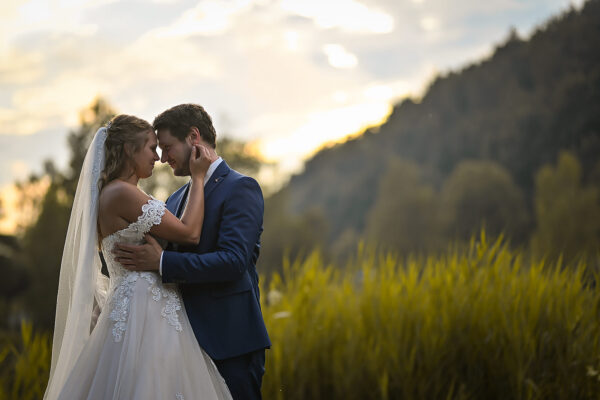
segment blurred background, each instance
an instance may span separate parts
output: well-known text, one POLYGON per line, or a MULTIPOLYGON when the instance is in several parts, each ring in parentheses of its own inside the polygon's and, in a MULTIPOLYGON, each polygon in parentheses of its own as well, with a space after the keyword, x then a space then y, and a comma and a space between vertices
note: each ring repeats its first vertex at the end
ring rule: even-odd
MULTIPOLYGON (((261 276, 265 314, 275 342, 265 383, 270 398, 467 398, 547 398, 543 393, 555 393, 556 398, 597 398, 600 388, 594 382, 600 360, 577 361, 563 378, 574 383, 572 373, 584 380, 571 391, 556 393, 523 374, 498 376, 497 383, 509 378, 511 391, 478 392, 479 383, 493 378, 458 377, 402 393, 407 381, 395 381, 392 369, 373 373, 377 394, 364 396, 355 390, 335 392, 318 367, 305 379, 319 391, 285 391, 286 383, 303 381, 278 356, 277 339, 289 341, 292 349, 306 347, 298 332, 312 327, 311 318, 294 320, 293 296, 302 296, 298 281, 312 290, 318 287, 301 279, 328 271, 317 297, 348 280, 354 282, 348 296, 364 296, 364 256, 374 272, 391 262, 397 268, 398 280, 414 261, 423 275, 430 260, 462 259, 466 266, 482 254, 509 254, 507 271, 541 262, 579 275, 562 283, 584 282, 580 290, 597 297, 593 275, 598 270, 600 246, 600 1, 534 0, 446 1, 430 0, 333 0, 324 2, 291 0, 17 1, 8 0, 0 4, 0 309, 2 398, 39 398, 45 386, 60 262, 73 196, 86 149, 95 131, 117 113, 133 114, 151 121, 162 110, 183 102, 201 103, 213 117, 219 140, 217 150, 232 167, 259 180, 266 198, 264 229, 258 269, 261 276)), ((162 200, 186 181, 172 177, 170 168, 158 164, 154 175, 140 185, 162 200)), ((594 331, 581 348, 599 350, 600 333, 594 331)), ((406 298, 400 288, 387 303, 392 310, 406 298)), ((545 366, 557 359, 535 347, 545 366)), ((570 325, 561 318, 576 311, 567 307, 555 324, 570 325)), ((387 324, 385 319, 368 326, 377 331, 387 324)), ((337 304, 329 319, 351 304, 337 304)), ((554 299, 564 292, 564 286, 547 295, 554 299)), ((539 379, 556 380, 558 375, 549 372, 539 379)), ((320 356, 307 352, 308 364, 320 356)), ((358 354, 350 363, 365 363, 358 354)), ((387 363, 375 358, 373 366, 387 363)))

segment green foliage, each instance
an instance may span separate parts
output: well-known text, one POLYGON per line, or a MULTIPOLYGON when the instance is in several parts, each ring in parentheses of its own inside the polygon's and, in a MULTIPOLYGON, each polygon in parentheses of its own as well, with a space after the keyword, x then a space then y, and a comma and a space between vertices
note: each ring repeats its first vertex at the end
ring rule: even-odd
POLYGON ((355 261, 343 269, 325 265, 318 251, 293 263, 286 262, 283 275, 277 275, 272 279, 263 310, 273 346, 267 353, 266 373, 263 386, 263 397, 270 399, 594 399, 600 398, 600 383, 593 373, 600 368, 600 291, 584 279, 585 265, 570 265, 566 268, 537 262, 526 262, 522 253, 512 251, 500 240, 489 244, 483 235, 478 243, 473 242, 467 252, 450 251, 440 256, 401 261, 392 254, 378 254, 360 249, 355 261))
MULTIPOLYGON (((330 223, 331 233, 328 244, 335 243, 344 232, 364 233, 368 214, 378 200, 377 189, 391 159, 398 158, 415 161, 424 171, 433 171, 431 179, 425 180, 438 188, 462 161, 471 159, 490 160, 505 168, 522 193, 530 213, 533 208, 533 183, 536 170, 554 159, 562 149, 572 150, 582 164, 583 175, 586 179, 599 160, 600 148, 600 90, 600 0, 589 0, 578 10, 569 10, 541 27, 526 40, 520 39, 514 32, 497 47, 493 55, 463 68, 436 78, 422 98, 405 100, 397 105, 385 123, 346 143, 322 151, 307 162, 303 173, 293 177, 286 189, 292 211, 299 215, 315 205, 322 208, 330 223)), ((530 238, 525 234, 518 244, 526 244, 530 238)), ((481 220, 473 224, 476 230, 481 226, 481 220)))
POLYGON ((376 201, 368 216, 366 230, 366 236, 369 241, 387 249, 391 249, 403 253, 437 250, 441 244, 441 225, 439 215, 439 200, 432 186, 423 182, 419 166, 413 162, 402 160, 393 160, 387 170, 380 183, 376 201))
POLYGON ((45 391, 49 375, 51 351, 51 338, 49 334, 34 333, 31 323, 22 322, 21 327, 21 336, 17 339, 3 338, 0 353, 0 400, 37 400, 42 398, 45 391))
POLYGON ((532 247, 535 252, 550 258, 556 258, 561 255, 570 260, 581 254, 597 254, 600 250, 600 188, 589 185, 583 185, 581 165, 572 153, 564 152, 560 154, 556 168, 548 164, 540 170, 536 176, 535 210, 537 219, 537 228, 532 239, 532 247))
POLYGON ((0 235, 0 268, 4 277, 0 281, 0 315, 5 316, 0 321, 0 330, 8 328, 9 322, 16 307, 14 303, 26 290, 30 284, 30 277, 17 256, 18 249, 17 240, 13 237, 4 235, 0 235))
POLYGON ((259 172, 262 162, 259 158, 251 153, 247 143, 230 137, 225 136, 220 138, 219 136, 216 149, 219 155, 227 162, 230 167, 246 175, 254 176, 259 172))
POLYGON ((34 320, 36 325, 47 329, 53 327, 56 303, 56 294, 58 290, 58 281, 61 261, 71 208, 71 202, 68 198, 65 189, 52 183, 43 200, 40 214, 36 223, 27 229, 22 240, 22 254, 23 264, 30 278, 30 284, 24 296, 24 302, 27 310, 28 316, 34 320))
POLYGON ((261 253, 256 267, 261 274, 269 276, 276 271, 281 272, 281 260, 286 256, 295 258, 307 254, 315 248, 320 248, 327 238, 328 228, 327 220, 320 209, 314 208, 308 210, 300 216, 294 216, 290 214, 286 207, 288 203, 284 193, 279 193, 266 200, 264 218, 264 230, 261 237, 261 253))
POLYGON ((442 192, 442 199, 445 214, 444 218, 452 237, 467 239, 479 231, 484 226, 486 231, 496 236, 504 232, 507 236, 520 242, 524 239, 528 222, 528 214, 522 193, 513 181, 507 170, 497 163, 490 161, 467 160, 460 163, 445 182, 442 192))

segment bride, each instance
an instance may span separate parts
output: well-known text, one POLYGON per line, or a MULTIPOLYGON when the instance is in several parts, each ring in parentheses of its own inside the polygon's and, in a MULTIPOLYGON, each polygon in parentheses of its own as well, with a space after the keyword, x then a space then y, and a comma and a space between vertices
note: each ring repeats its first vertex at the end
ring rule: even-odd
POLYGON ((193 148, 190 163, 192 181, 188 204, 180 220, 168 211, 163 203, 147 195, 137 187, 138 179, 150 177, 155 162, 159 159, 156 151, 157 139, 151 124, 134 116, 118 115, 106 126, 97 131, 87 152, 78 184, 68 229, 61 266, 53 343, 50 377, 44 399, 90 399, 169 399, 178 400, 231 398, 226 385, 209 356, 200 348, 189 323, 182 300, 175 286, 164 284, 156 273, 127 271, 116 261, 111 249, 117 243, 142 243, 147 232, 170 242, 185 244, 198 243, 204 212, 203 180, 210 163, 207 149, 201 146, 193 148), (107 262, 110 280, 100 273, 101 264, 98 246, 107 262))

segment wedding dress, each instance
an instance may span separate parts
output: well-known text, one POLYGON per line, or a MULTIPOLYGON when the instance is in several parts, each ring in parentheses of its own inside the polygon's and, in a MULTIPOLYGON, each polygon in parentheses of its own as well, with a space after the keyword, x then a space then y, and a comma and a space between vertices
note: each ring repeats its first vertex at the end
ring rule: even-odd
POLYGON ((142 208, 142 213, 137 221, 103 239, 102 246, 110 277, 110 284, 105 308, 101 313, 89 339, 60 394, 59 399, 165 399, 182 400, 230 398, 226 385, 209 356, 200 348, 187 318, 182 300, 175 286, 162 283, 160 276, 156 273, 128 271, 115 261, 112 249, 116 243, 142 244, 143 237, 153 225, 159 224, 165 211, 164 203, 151 198, 142 208))
POLYGON ((158 273, 129 271, 116 262, 112 250, 116 243, 142 244, 144 236, 153 226, 160 223, 166 209, 165 204, 153 198, 143 205, 137 221, 103 239, 101 245, 111 280, 100 274, 100 260, 97 247, 98 178, 104 164, 104 143, 107 129, 101 128, 96 134, 86 156, 73 206, 61 265, 50 377, 44 400, 163 400, 232 399, 227 387, 213 362, 198 344, 188 319, 182 299, 176 286, 163 283, 158 273), (93 327, 93 304, 97 304, 103 309, 93 327))

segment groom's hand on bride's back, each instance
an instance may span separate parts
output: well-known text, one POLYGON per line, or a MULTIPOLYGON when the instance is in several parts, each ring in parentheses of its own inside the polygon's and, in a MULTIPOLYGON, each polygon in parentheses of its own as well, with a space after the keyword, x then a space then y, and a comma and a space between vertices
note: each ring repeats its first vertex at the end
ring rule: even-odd
POLYGON ((147 234, 145 237, 147 243, 140 245, 132 245, 117 243, 113 251, 116 261, 118 262, 125 268, 132 271, 158 271, 160 264, 160 257, 163 249, 159 243, 152 236, 147 234))

